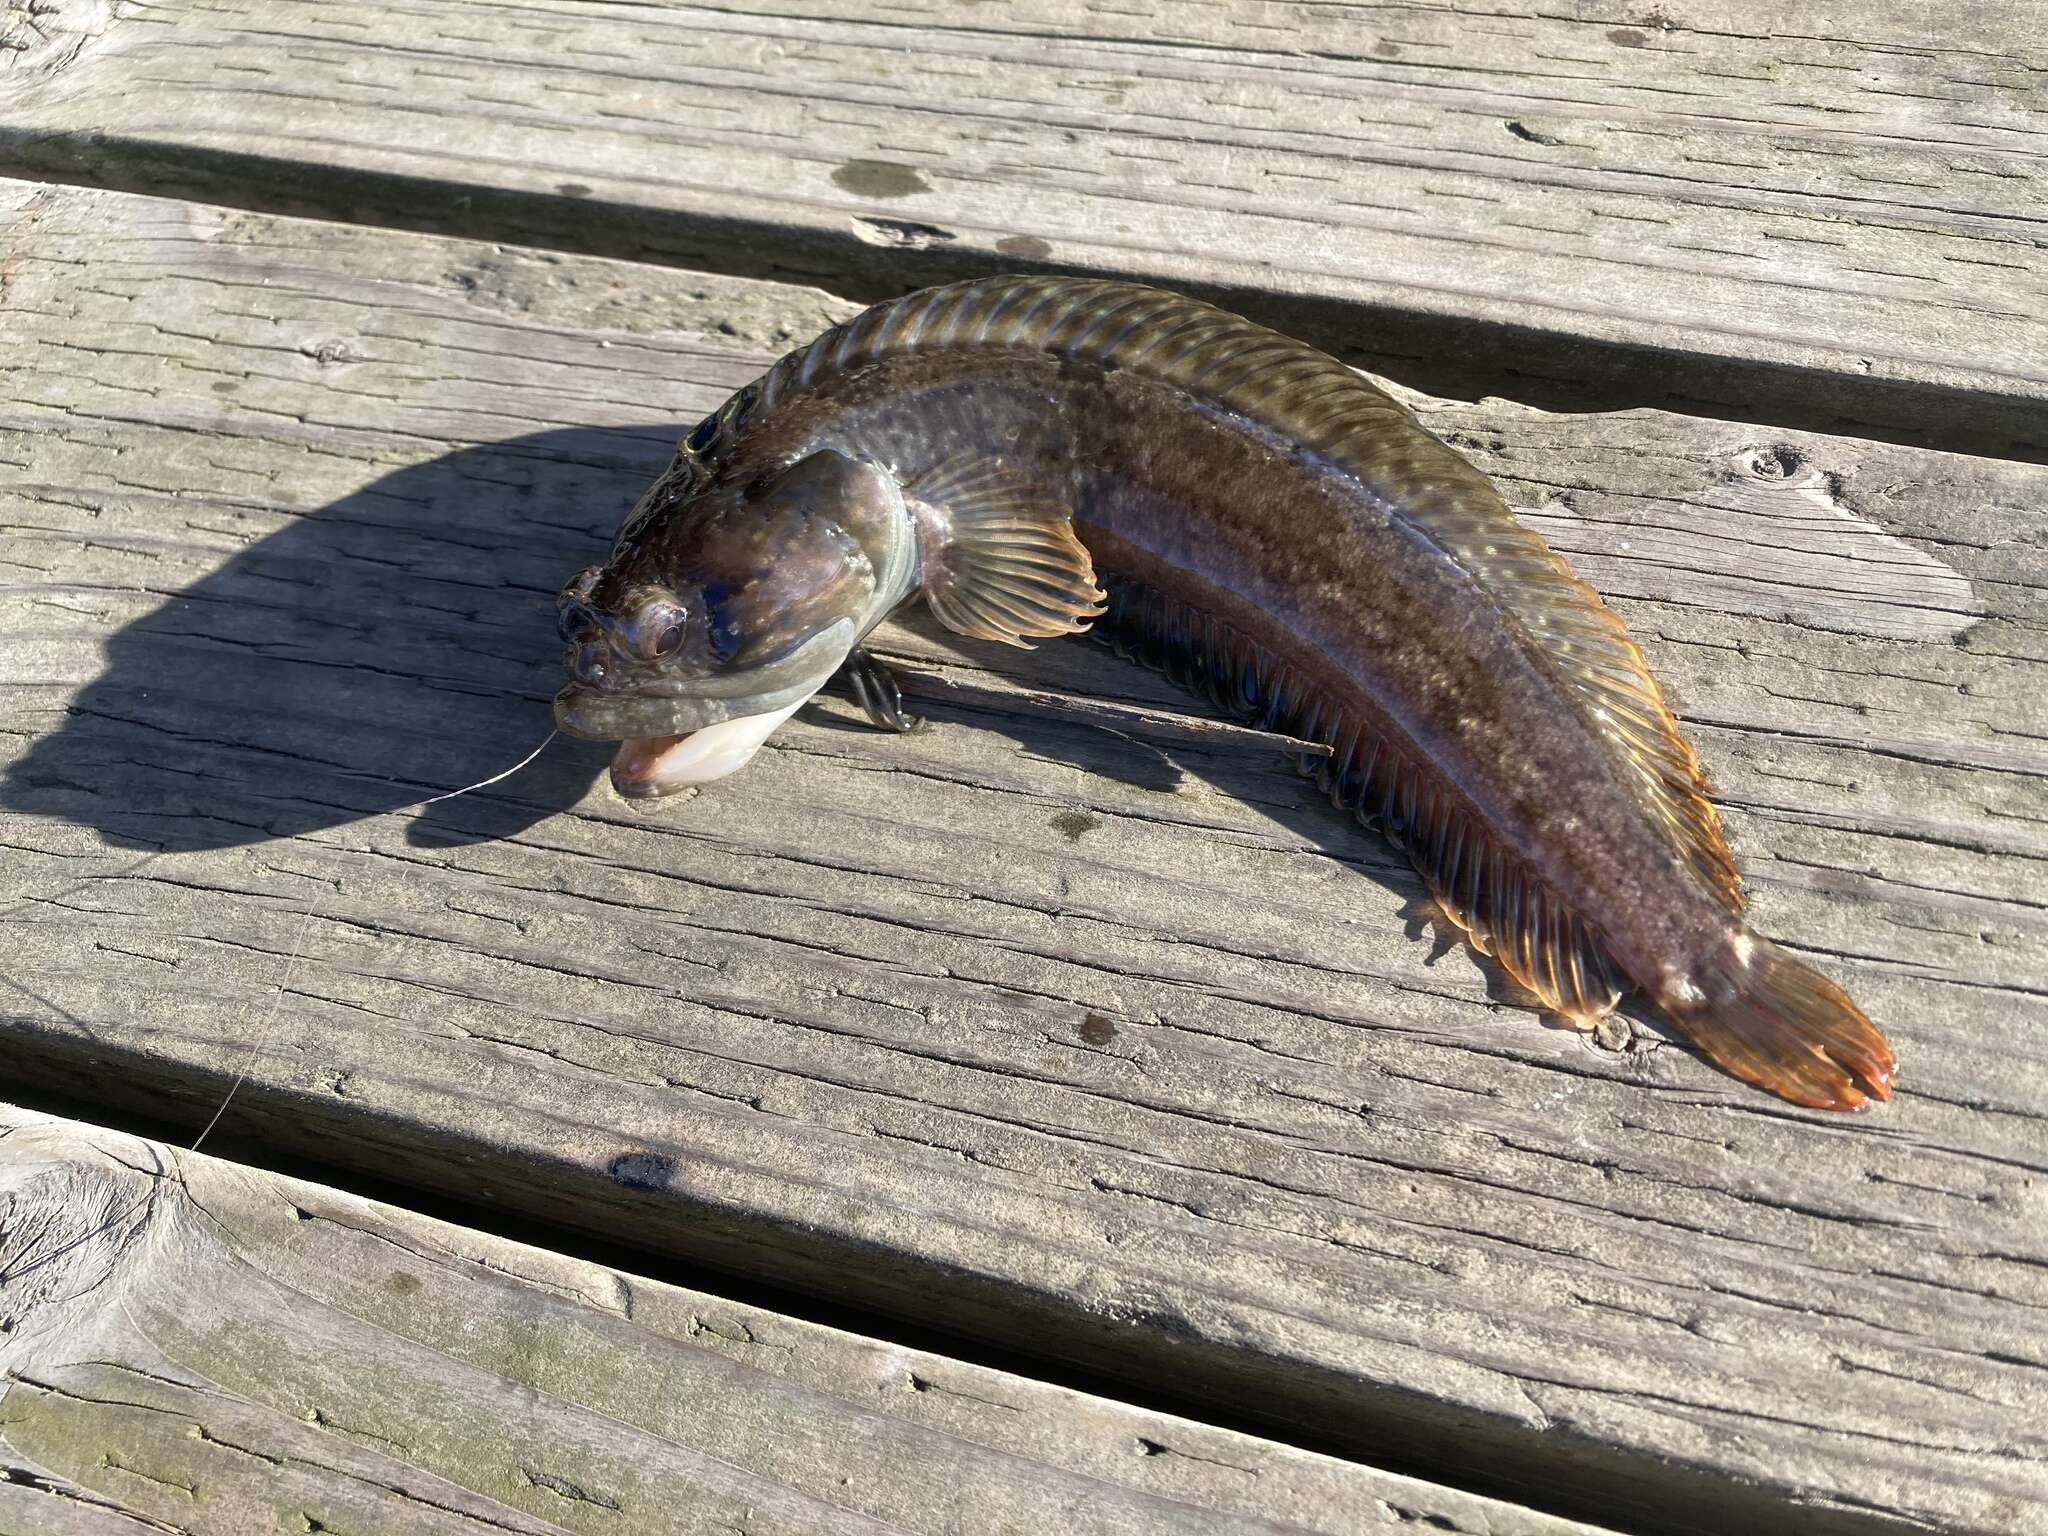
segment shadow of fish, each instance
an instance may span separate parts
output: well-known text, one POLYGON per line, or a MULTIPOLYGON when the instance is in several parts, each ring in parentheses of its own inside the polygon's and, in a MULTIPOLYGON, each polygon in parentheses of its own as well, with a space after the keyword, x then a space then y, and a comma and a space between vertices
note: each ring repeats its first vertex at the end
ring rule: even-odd
POLYGON ((812 694, 838 674, 879 724, 907 726, 896 683, 859 643, 891 610, 919 595, 958 634, 1012 644, 1084 630, 1246 721, 1326 748, 1302 766, 1333 799, 1408 854, 1451 919, 1542 1005, 1589 1029, 1636 985, 1712 1059, 1737 1076, 1805 1106, 1850 1109, 1889 1095, 1895 1060, 1886 1041, 1838 987, 1745 925, 1738 880, 1696 761, 1619 618, 1509 511, 1489 481, 1382 392, 1313 348, 1196 301, 1136 285, 1062 278, 995 278, 933 289, 875 307, 783 359, 696 428, 623 526, 608 563, 573 578, 558 605, 572 679, 556 697, 556 724, 573 735, 621 742, 611 773, 620 794, 656 796, 733 772, 812 694))

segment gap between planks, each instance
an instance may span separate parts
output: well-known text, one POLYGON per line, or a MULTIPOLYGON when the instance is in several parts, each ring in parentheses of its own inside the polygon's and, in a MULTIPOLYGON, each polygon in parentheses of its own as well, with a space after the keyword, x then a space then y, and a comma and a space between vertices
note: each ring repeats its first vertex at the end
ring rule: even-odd
POLYGON ((636 1534, 640 1536, 932 1536, 1012 1530, 1095 1536, 1246 1536, 1428 1529, 1478 1536, 1604 1536, 1580 1524, 744 1304, 575 1256, 533 1248, 307 1181, 254 1170, 108 1129, 0 1106, 0 1440, 0 1526, 13 1530, 206 1536, 258 1530, 636 1534))

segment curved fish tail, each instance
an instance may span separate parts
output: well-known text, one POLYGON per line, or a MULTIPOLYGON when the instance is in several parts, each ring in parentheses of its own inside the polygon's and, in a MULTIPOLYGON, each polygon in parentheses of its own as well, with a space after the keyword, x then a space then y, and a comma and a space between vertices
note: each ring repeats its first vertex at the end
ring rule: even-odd
POLYGON ((1708 1057, 1739 1078, 1808 1108, 1861 1109, 1870 1099, 1889 1100, 1897 1062, 1890 1044, 1838 985, 1763 938, 1745 930, 1688 976, 1672 979, 1655 994, 1664 1010, 1708 1057))

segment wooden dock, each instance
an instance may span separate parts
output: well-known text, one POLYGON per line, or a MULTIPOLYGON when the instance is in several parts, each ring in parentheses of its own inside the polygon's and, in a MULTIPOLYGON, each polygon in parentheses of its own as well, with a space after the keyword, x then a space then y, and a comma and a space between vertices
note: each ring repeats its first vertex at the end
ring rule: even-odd
POLYGON ((1795 32, 1784 6, 1588 3, 1561 12, 1332 4, 432 3, 310 7, 280 0, 0 0, 0 607, 0 1532, 1460 1532, 1470 1536, 2048 1532, 2048 181, 2048 13, 2031 4, 1950 19, 1859 3, 1795 32), (786 349, 887 293, 1001 269, 1131 275, 1215 297, 1367 367, 1480 466, 1630 622, 1705 760, 1762 929, 1841 977, 1900 1047, 1900 1097, 1854 1118, 1798 1111, 1720 1076, 1639 1009, 1601 1040, 1549 1029, 1431 924, 1408 866, 1290 775, 1272 740, 1216 723, 1164 681, 1078 642, 999 654, 915 623, 882 634, 929 729, 893 737, 834 699, 802 712, 745 773, 650 812, 609 794, 602 748, 564 741, 489 790, 424 806, 535 748, 560 668, 552 605, 689 425, 786 349))

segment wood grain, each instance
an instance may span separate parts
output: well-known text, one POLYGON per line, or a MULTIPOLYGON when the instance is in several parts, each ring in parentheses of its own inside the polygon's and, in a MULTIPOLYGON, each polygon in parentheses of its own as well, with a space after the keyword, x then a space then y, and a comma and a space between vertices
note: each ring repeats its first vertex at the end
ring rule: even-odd
POLYGON ((97 1128, 0 1107, 0 1292, 11 1323, 0 1349, 1 1519, 9 1530, 210 1533, 273 1531, 608 1533, 785 1536, 1062 1531, 1095 1536, 1440 1530, 1475 1536, 1599 1536, 1593 1528, 574 1260, 324 1188, 97 1128))
POLYGON ((807 710, 745 774, 648 815, 608 797, 598 750, 562 743, 502 786, 417 810, 423 796, 495 773, 538 741, 555 675, 552 590, 595 551, 679 428, 844 306, 805 290, 101 193, 18 186, 8 191, 0 361, 0 655, 7 966, 2 1036, 18 1079, 199 1124, 246 1065, 230 1124, 278 1147, 1060 1358, 1382 1463, 1391 1457, 1623 1529, 1831 1532, 2048 1530, 2040 1387, 2048 1290, 2047 472, 2028 466, 1645 412, 1564 419, 1509 405, 1423 402, 1426 416, 1533 508, 1631 620, 1717 781, 1759 926, 1837 973, 1901 1047, 1901 1099, 1856 1119, 1802 1114, 1731 1083, 1640 1019, 1606 1049, 1495 996, 1482 961, 1427 938, 1413 875, 1283 769, 1270 742, 1210 725, 1171 688, 1081 642, 999 657, 911 627, 888 636, 931 726, 902 739, 866 730, 843 703, 807 710))
POLYGON ((0 163, 53 177, 813 282, 868 300, 948 277, 1024 266, 1107 272, 1192 286, 1421 387, 1573 408, 1651 405, 1989 452, 2048 456, 2048 191, 2040 168, 2048 134, 2038 8, 1978 5, 1936 27, 1915 7, 1862 0, 1807 17, 1764 0, 1596 1, 1547 12, 1478 0, 1393 6, 1210 0, 1165 6, 1086 0, 959 6, 927 0, 783 0, 773 5, 656 6, 576 0, 402 0, 348 8, 266 0, 40 0, 13 24, 14 65, 0 75, 0 163))

